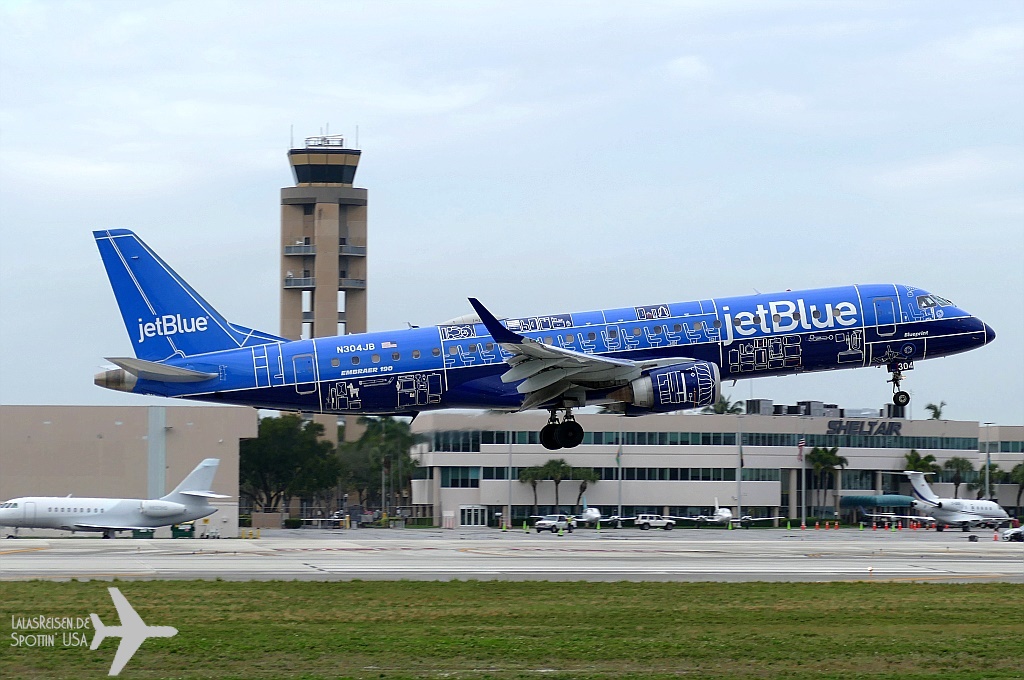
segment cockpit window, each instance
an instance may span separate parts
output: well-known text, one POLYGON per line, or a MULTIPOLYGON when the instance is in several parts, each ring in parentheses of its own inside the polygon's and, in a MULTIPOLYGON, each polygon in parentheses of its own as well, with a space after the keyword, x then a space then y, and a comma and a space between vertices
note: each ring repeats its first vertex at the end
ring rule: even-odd
POLYGON ((936 295, 922 295, 917 297, 917 302, 920 309, 927 309, 942 306, 953 306, 952 302, 946 299, 936 295))

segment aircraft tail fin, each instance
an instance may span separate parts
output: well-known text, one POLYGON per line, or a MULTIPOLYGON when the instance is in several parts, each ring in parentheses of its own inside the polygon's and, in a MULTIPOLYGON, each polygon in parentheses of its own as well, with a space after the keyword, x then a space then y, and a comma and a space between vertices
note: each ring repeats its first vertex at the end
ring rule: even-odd
POLYGON ((107 635, 107 628, 95 613, 91 613, 90 615, 95 633, 92 640, 90 647, 91 650, 96 650, 107 635))
POLYGON ((222 498, 226 496, 210 491, 220 461, 216 458, 209 458, 204 460, 169 494, 159 499, 175 502, 187 503, 203 502, 208 498, 222 498))
POLYGON ((162 361, 176 356, 185 357, 222 350, 285 341, 277 336, 230 323, 220 314, 135 234, 128 229, 97 231, 93 233, 137 358, 147 361, 162 361))
POLYGON ((921 500, 932 505, 936 505, 940 498, 935 494, 925 480, 925 473, 914 471, 904 471, 904 473, 910 480, 913 489, 914 495, 921 500))

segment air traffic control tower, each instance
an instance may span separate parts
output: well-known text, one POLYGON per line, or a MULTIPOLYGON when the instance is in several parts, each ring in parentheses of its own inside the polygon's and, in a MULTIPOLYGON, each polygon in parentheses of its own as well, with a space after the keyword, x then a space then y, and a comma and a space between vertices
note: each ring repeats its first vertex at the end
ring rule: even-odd
MULTIPOLYGON (((281 335, 290 339, 325 337, 348 333, 358 333, 367 331, 367 189, 352 187, 361 151, 345 147, 342 135, 307 137, 304 148, 290 148, 288 155, 296 186, 281 188, 281 331, 281 335)), ((324 425, 328 438, 334 441, 334 416, 315 418, 324 425)), ((354 427, 345 429, 355 435, 354 427)))
POLYGON ((281 188, 281 231, 282 245, 281 270, 283 285, 281 300, 281 334, 291 339, 334 336, 339 334, 365 332, 367 328, 366 312, 367 190, 352 186, 362 151, 346 148, 341 135, 306 138, 304 148, 291 149, 288 154, 296 186, 281 188))

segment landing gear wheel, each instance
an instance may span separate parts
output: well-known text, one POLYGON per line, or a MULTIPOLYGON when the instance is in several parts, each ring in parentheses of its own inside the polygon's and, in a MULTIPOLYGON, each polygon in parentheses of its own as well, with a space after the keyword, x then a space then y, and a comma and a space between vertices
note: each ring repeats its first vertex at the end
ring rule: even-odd
POLYGON ((893 403, 898 406, 905 406, 909 404, 911 398, 908 392, 900 390, 894 393, 893 398, 893 403))
POLYGON ((563 444, 559 443, 557 433, 560 426, 556 423, 550 422, 540 430, 539 437, 540 442, 545 449, 552 450, 557 450, 563 447, 563 444))
POLYGON ((562 448, 574 448, 581 444, 584 438, 584 431, 582 427, 573 420, 565 420, 559 425, 555 431, 555 438, 562 448))

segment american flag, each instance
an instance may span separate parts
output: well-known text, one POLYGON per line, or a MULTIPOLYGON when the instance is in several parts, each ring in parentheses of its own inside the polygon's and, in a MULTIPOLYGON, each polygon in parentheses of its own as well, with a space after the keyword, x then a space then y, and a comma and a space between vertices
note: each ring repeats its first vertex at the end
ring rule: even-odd
POLYGON ((803 461, 803 450, 806 444, 805 438, 801 437, 798 443, 798 460, 803 461))
POLYGON ((384 341, 381 345, 383 349, 396 348, 397 348, 397 343, 396 343, 389 341, 384 341))

